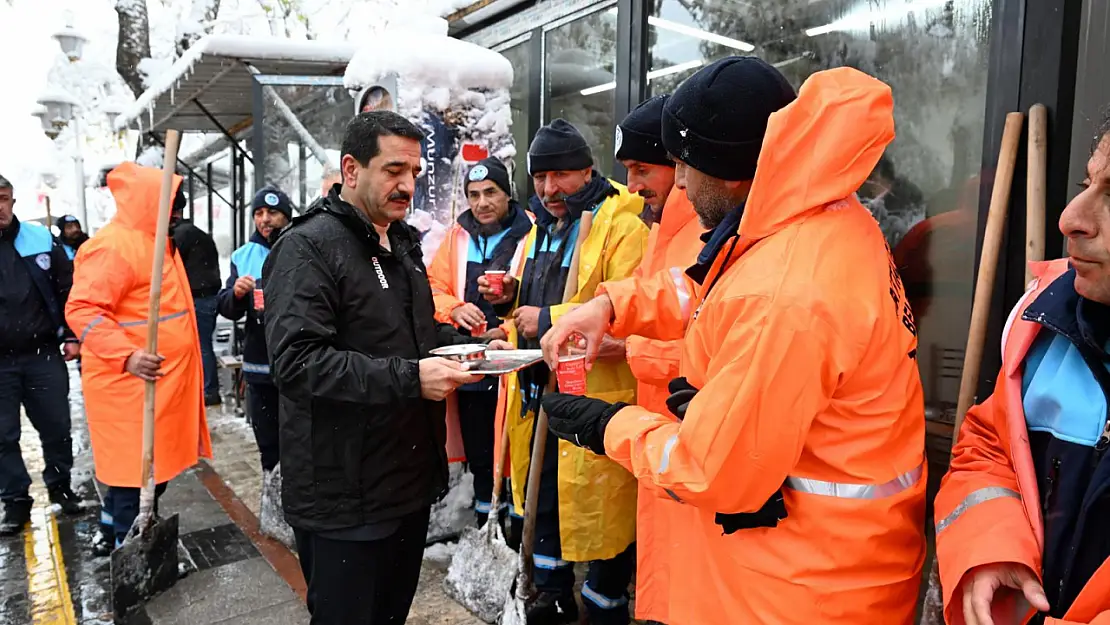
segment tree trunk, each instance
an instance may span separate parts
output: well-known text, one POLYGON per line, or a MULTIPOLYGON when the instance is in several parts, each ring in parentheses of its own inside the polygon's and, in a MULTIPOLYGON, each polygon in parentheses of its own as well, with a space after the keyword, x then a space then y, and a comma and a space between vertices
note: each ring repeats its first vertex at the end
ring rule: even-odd
POLYGON ((117 0, 115 7, 118 17, 118 36, 116 66, 117 71, 137 98, 145 91, 142 74, 139 69, 140 62, 151 56, 150 46, 149 21, 146 0, 117 0))

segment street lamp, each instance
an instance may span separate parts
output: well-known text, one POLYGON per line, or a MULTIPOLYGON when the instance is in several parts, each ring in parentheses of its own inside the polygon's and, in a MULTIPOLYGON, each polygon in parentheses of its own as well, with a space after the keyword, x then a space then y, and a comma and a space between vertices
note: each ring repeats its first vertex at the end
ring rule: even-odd
POLYGON ((119 116, 123 114, 125 108, 116 100, 109 100, 100 107, 105 116, 110 128, 115 128, 115 123, 119 116))
POLYGON ((70 62, 76 62, 81 58, 87 38, 74 28, 71 24, 67 24, 62 30, 55 33, 51 36, 60 44, 62 50, 66 55, 70 62))
POLYGON ((71 120, 74 124, 75 162, 78 207, 81 223, 87 223, 84 164, 80 148, 81 136, 79 125, 79 118, 75 115, 76 101, 66 93, 52 89, 39 98, 37 102, 38 106, 33 114, 39 117, 45 134, 53 141, 71 120))

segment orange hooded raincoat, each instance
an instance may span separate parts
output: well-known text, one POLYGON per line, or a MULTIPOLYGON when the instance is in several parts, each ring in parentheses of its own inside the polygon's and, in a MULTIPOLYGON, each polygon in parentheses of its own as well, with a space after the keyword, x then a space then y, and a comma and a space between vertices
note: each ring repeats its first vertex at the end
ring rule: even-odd
MULTIPOLYGON (((696 522, 696 511, 666 498, 656 497, 651 486, 640 485, 637 503, 637 534, 636 617, 641 620, 670 623, 668 607, 670 563, 682 557, 686 550, 685 529, 696 522)), ((684 190, 673 188, 667 199, 660 222, 652 226, 643 258, 633 277, 640 278, 673 268, 677 271, 694 264, 703 244, 700 238, 704 231, 684 190)), ((629 365, 637 381, 637 405, 657 414, 670 415, 666 403, 669 382, 678 376, 682 350, 681 340, 661 341, 640 336, 629 336, 625 342, 629 365)))
MULTIPOLYGON (((1069 269, 1067 258, 1032 265, 1034 282, 1009 317, 1002 339, 1003 363, 993 395, 967 413, 954 448, 950 466, 935 500, 937 555, 945 605, 945 621, 951 625, 964 625, 962 579, 975 566, 1000 562, 1022 563, 1040 576, 1044 546, 1044 526, 1038 482, 1030 446, 1022 392, 1023 363, 1042 325, 1022 319, 1023 310, 1069 269)), ((1070 606, 1063 619, 1045 618, 1045 625, 1110 625, 1110 560, 1104 562, 1070 606)), ((1020 613, 1012 595, 992 605, 995 623, 1025 623, 1033 614, 1020 613)))
POLYGON ((701 288, 680 272, 660 272, 651 278, 603 284, 614 304, 613 334, 684 340, 680 372, 698 390, 682 423, 639 407, 624 408, 608 423, 605 442, 608 456, 633 472, 643 486, 690 509, 693 521, 684 527, 685 553, 670 562, 669 625, 744 623, 805 624, 912 623, 925 551, 924 405, 915 361, 916 339, 903 290, 878 225, 854 195, 894 136, 891 92, 887 85, 855 70, 842 68, 815 73, 802 87, 797 100, 771 116, 754 181, 737 237, 719 255, 701 288), (725 536, 714 514, 756 512, 781 487, 788 516, 773 528, 744 529, 725 536))
MULTIPOLYGON (((67 322, 82 341, 82 382, 97 479, 110 486, 141 487, 142 423, 145 382, 125 371, 126 361, 133 352, 145 347, 147 315, 162 171, 125 162, 107 176, 118 209, 111 222, 81 247, 75 260, 74 284, 66 308, 67 322)), ((154 468, 156 483, 166 482, 197 463, 199 456, 212 457, 203 401, 203 376, 197 327, 190 286, 180 257, 167 238, 158 337, 158 352, 166 358, 161 368, 165 375, 157 381, 154 468)), ((183 178, 174 176, 174 193, 183 178)))

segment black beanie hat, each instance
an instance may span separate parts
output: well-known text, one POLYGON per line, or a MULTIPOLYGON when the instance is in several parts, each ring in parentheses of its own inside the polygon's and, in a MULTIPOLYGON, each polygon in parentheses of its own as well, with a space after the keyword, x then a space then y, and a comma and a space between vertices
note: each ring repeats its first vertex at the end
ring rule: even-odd
POLYGON ((615 138, 615 158, 619 161, 630 160, 659 165, 674 165, 662 143, 662 112, 669 95, 659 95, 646 100, 633 109, 617 127, 615 138))
POLYGON ((57 218, 55 224, 59 231, 64 230, 65 223, 77 223, 80 227, 80 223, 79 219, 72 215, 67 214, 57 218))
POLYGON ((575 127, 564 119, 559 118, 538 130, 530 146, 527 156, 527 164, 529 175, 550 171, 565 171, 582 170, 593 167, 593 160, 591 150, 583 137, 575 127))
POLYGON ((267 185, 258 191, 253 198, 251 206, 252 213, 256 210, 263 207, 277 210, 283 214, 289 219, 292 219, 292 206, 289 197, 281 190, 273 185, 267 185))
POLYGON ((492 182, 503 191, 507 195, 512 199, 512 191, 508 172, 506 166, 497 158, 491 157, 483 160, 476 164, 468 171, 464 187, 464 191, 468 192, 470 183, 488 180, 492 182))
POLYGON ((734 56, 719 60, 705 67, 683 82, 667 101, 662 116, 663 143, 669 153, 696 170, 719 179, 734 181, 753 179, 770 115, 794 101, 796 97, 794 90, 779 71, 759 58, 734 56))

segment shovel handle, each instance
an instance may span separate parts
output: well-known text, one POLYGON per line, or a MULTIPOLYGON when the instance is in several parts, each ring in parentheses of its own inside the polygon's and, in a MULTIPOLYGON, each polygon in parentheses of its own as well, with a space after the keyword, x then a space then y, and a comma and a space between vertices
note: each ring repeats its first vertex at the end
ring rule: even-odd
MULTIPOLYGON (((180 137, 179 130, 166 130, 163 172, 153 253, 153 263, 148 306, 146 352, 156 355, 158 347, 158 328, 166 247, 173 194, 173 178, 175 174, 180 137)), ((154 449, 155 403, 155 382, 149 380, 145 385, 143 412, 142 489, 140 500, 140 517, 152 510, 154 495, 153 457, 154 449)))
POLYGON ((504 481, 503 473, 505 464, 509 454, 509 438, 508 415, 506 410, 505 418, 501 425, 500 446, 496 452, 494 469, 493 486, 491 501, 490 519, 497 518, 502 492, 504 481))

